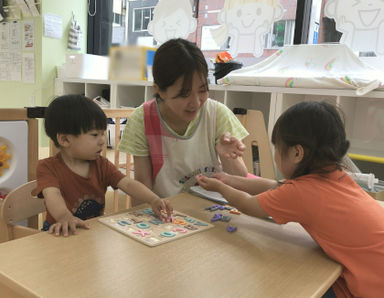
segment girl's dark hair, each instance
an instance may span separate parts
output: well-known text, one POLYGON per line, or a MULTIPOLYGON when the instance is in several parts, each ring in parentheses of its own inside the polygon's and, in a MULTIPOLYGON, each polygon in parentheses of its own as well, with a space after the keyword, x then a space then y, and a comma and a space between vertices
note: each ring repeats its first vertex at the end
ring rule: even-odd
MULTIPOLYGON (((195 44, 184 39, 173 39, 169 40, 160 46, 156 51, 154 58, 152 71, 153 73, 154 83, 156 83, 160 90, 165 91, 169 86, 173 85, 176 80, 183 76, 183 81, 182 88, 178 96, 187 96, 190 92, 192 84, 192 80, 193 74, 197 71, 200 75, 208 91, 208 81, 207 83, 208 69, 207 64, 203 54, 199 48, 195 44)), ((156 98, 160 98, 159 94, 155 94, 156 98)))
POLYGON ((301 145, 304 149, 304 156, 294 173, 291 179, 304 175, 312 173, 326 173, 335 169, 341 169, 341 162, 349 147, 349 142, 346 138, 344 123, 338 111, 335 106, 324 102, 301 102, 291 107, 282 114, 277 121, 273 129, 272 136, 272 143, 279 148, 279 150, 283 156, 287 153, 288 148, 297 145, 301 145))
POLYGON ((46 133, 54 143, 56 147, 59 147, 57 136, 58 133, 75 135, 76 136, 94 129, 101 130, 106 130, 107 124, 107 119, 102 109, 98 105, 88 98, 82 95, 67 95, 58 97, 51 102, 45 111, 45 119, 44 124, 46 133))

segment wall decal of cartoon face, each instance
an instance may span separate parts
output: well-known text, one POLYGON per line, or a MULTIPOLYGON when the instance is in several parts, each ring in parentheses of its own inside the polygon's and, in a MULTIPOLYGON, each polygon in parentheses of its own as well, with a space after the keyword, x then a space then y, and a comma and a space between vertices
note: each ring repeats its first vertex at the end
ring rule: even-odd
POLYGON ((340 42, 349 46, 352 50, 361 52, 374 51, 378 55, 384 55, 384 43, 383 39, 384 33, 384 0, 329 0, 325 7, 325 15, 330 18, 334 19, 336 23, 336 28, 339 32, 343 33, 340 42))
POLYGON ((160 0, 154 10, 154 15, 153 20, 148 23, 148 31, 160 45, 161 44, 170 39, 177 38, 182 38, 186 39, 189 35, 191 33, 195 31, 197 26, 197 22, 193 16, 192 8, 189 0, 160 0))
POLYGON ((230 53, 234 58, 240 53, 251 53, 256 57, 263 55, 264 45, 264 36, 270 31, 271 27, 275 21, 280 20, 283 16, 284 10, 278 0, 226 0, 223 8, 218 16, 218 20, 221 25, 220 27, 211 31, 213 38, 218 45, 222 45, 229 35, 230 39, 230 53))

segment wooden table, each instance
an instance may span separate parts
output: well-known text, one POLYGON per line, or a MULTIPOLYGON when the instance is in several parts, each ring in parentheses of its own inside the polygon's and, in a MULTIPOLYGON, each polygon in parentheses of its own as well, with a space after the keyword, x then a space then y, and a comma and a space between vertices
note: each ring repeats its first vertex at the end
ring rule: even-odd
MULTIPOLYGON (((100 223, 95 219, 90 220, 91 230, 80 230, 78 234, 69 238, 55 237, 47 233, 43 233, 0 244, 0 292, 9 297, 101 297, 276 297, 320 297, 333 283, 341 273, 341 266, 329 259, 303 229, 300 225, 291 223, 283 225, 242 215, 234 215, 230 224, 238 226, 238 231, 231 234, 226 231, 226 222, 214 222, 215 228, 155 247, 148 247, 100 223)), ((175 209, 182 212, 208 222, 214 213, 203 209, 214 204, 212 202, 187 194, 180 194, 170 199, 175 209)))

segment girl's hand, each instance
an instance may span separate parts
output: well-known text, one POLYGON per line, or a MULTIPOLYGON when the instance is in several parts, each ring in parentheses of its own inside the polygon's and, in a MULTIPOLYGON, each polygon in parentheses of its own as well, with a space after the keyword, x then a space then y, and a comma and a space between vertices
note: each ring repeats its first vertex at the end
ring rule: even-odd
POLYGON ((162 221, 171 222, 172 218, 173 209, 171 205, 168 200, 158 198, 153 200, 152 199, 151 206, 152 209, 155 213, 162 221))
POLYGON ((62 217, 58 219, 56 223, 52 224, 49 228, 48 232, 53 234, 54 232, 55 236, 60 236, 61 231, 64 237, 67 237, 69 234, 69 230, 71 230, 72 234, 76 234, 76 229, 77 227, 81 227, 87 229, 89 229, 89 225, 84 221, 79 218, 74 216, 71 214, 67 214, 62 217))
POLYGON ((225 184, 230 184, 230 181, 231 175, 228 174, 224 172, 216 172, 218 173, 214 173, 211 177, 212 178, 218 179, 219 180, 225 184))
POLYGON ((242 156, 244 152, 245 148, 245 145, 239 140, 228 132, 226 132, 222 134, 222 135, 219 142, 216 146, 216 150, 219 156, 222 158, 231 159, 229 158, 235 159, 242 156))
POLYGON ((224 183, 219 180, 214 178, 209 178, 201 174, 195 177, 199 185, 205 189, 210 191, 214 191, 219 192, 220 186, 224 183))

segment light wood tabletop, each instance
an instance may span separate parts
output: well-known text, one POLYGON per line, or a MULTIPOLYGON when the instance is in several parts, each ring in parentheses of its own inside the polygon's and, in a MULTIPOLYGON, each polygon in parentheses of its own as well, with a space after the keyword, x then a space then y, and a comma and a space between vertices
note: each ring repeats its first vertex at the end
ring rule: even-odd
MULTIPOLYGON (((279 225, 269 221, 250 217, 243 215, 232 215, 231 225, 239 227, 235 233, 227 233, 225 222, 214 222, 214 228, 154 247, 149 247, 106 226, 95 219, 90 220, 90 230, 79 230, 78 234, 67 238, 53 236, 47 232, 0 244, 0 293, 6 293, 7 297, 184 297, 316 297, 320 297, 333 283, 341 273, 341 266, 328 258, 299 224, 290 223, 285 225, 279 225)), ((214 204, 212 202, 187 194, 181 194, 170 198, 174 209, 199 219, 209 222, 214 213, 204 209, 214 204)))

